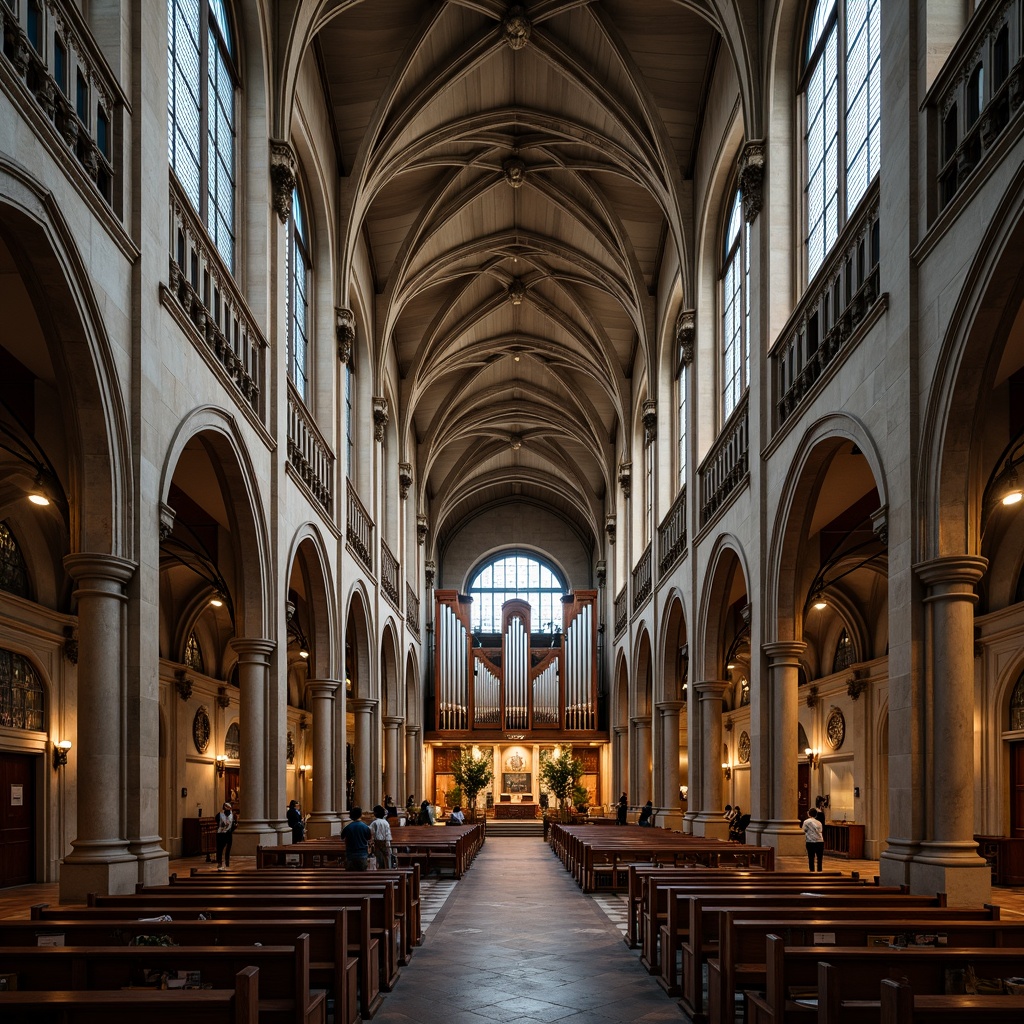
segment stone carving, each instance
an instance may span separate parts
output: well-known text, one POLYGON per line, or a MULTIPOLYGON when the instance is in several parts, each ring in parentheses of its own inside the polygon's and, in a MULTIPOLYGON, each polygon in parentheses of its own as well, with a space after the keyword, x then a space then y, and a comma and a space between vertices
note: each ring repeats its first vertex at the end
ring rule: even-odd
POLYGON ((383 442, 384 438, 384 431, 389 419, 389 408, 387 398, 382 396, 374 396, 372 400, 372 413, 374 425, 374 436, 376 441, 383 442))
POLYGON ((525 287, 519 279, 515 277, 509 285, 507 290, 508 298, 514 306, 519 306, 522 302, 526 292, 525 287))
POLYGON ((176 516, 175 510, 165 503, 161 502, 159 508, 159 536, 161 541, 166 540, 172 534, 176 516))
POLYGON ((598 587, 603 589, 606 584, 607 574, 607 566, 606 561, 602 559, 597 562, 596 569, 596 579, 598 587))
POLYGON ((526 166, 523 160, 515 154, 504 161, 502 167, 505 179, 511 188, 516 189, 520 188, 524 182, 526 171, 526 166))
POLYGON ((435 578, 436 566, 434 560, 427 560, 424 567, 426 587, 429 589, 433 588, 435 578))
POLYGON ((512 3, 508 7, 501 24, 501 31, 506 42, 510 48, 516 51, 523 49, 529 41, 532 30, 532 25, 522 4, 512 3))
POLYGON ((338 346, 338 357, 342 364, 351 366, 355 337, 356 335, 354 313, 351 309, 343 307, 336 307, 335 311, 336 317, 336 338, 338 346))
POLYGON ((176 688, 180 699, 187 702, 191 698, 193 691, 193 682, 188 678, 185 669, 177 669, 175 672, 176 688))
POLYGON ((644 402, 642 412, 642 422, 644 427, 645 435, 644 440, 645 446, 653 443, 656 438, 656 426, 657 422, 656 403, 653 399, 649 399, 644 402))
POLYGON ((632 463, 628 461, 624 461, 620 463, 618 473, 618 481, 627 500, 630 496, 632 463))
POLYGON ((270 140, 270 167, 272 186, 272 205, 282 223, 286 223, 291 212, 292 194, 297 181, 296 160, 291 145, 284 140, 270 140))
POLYGON ((683 309, 678 315, 675 327, 675 335, 679 353, 679 357, 683 365, 688 366, 692 364, 694 354, 695 310, 691 309, 683 309))
POLYGON ((424 544, 426 536, 428 532, 428 520, 426 515, 422 514, 417 514, 417 535, 418 543, 421 547, 424 544))
POLYGON ((755 140, 746 143, 740 155, 739 185, 742 198, 744 218, 747 223, 752 223, 761 211, 763 204, 763 182, 765 158, 765 146, 763 140, 755 140))
POLYGON ((63 628, 64 643, 63 644, 63 655, 68 662, 73 665, 77 665, 79 654, 79 643, 73 627, 68 625, 63 628))
POLYGON ((399 476, 398 476, 400 491, 400 495, 403 500, 407 499, 412 482, 412 467, 410 463, 404 462, 399 464, 399 476))
POLYGON ((606 515, 605 529, 609 543, 614 545, 616 536, 616 516, 613 512, 606 515))

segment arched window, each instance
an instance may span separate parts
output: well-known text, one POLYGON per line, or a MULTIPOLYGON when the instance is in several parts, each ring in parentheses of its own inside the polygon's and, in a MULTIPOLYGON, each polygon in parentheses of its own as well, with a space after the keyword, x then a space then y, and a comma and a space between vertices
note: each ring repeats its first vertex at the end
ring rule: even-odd
POLYGON ((224 744, 224 753, 230 759, 238 759, 240 750, 240 730, 238 722, 234 722, 228 728, 226 732, 224 744))
POLYGON ((205 674, 203 654, 201 647, 194 631, 189 634, 186 644, 185 653, 185 665, 193 669, 198 672, 205 674))
POLYGON ((854 663, 855 657, 853 644, 846 628, 843 628, 838 640, 834 657, 832 671, 837 672, 847 668, 854 663))
POLYGON ((748 678, 744 676, 740 678, 740 687, 739 706, 745 706, 750 704, 750 684, 748 678))
POLYGON ((818 0, 811 18, 805 53, 803 88, 805 102, 806 202, 806 245, 808 278, 813 277, 834 243, 847 217, 852 213, 879 169, 880 151, 880 0, 818 0))
POLYGON ((27 568, 19 546, 12 532, 5 521, 0 526, 0 589, 24 598, 30 598, 27 568))
POLYGON ((344 392, 345 464, 347 479, 354 479, 354 431, 353 408, 354 398, 353 394, 354 386, 351 358, 345 365, 344 392))
POLYGON ((0 726, 11 728, 38 731, 44 730, 44 697, 42 684, 30 662, 22 656, 9 650, 0 649, 0 726))
POLYGON ((1009 729, 1015 731, 1024 730, 1024 674, 1022 674, 1017 683, 1011 697, 1009 708, 1009 729))
POLYGON ((309 304, 310 264, 308 240, 300 196, 297 187, 292 194, 292 214, 289 225, 288 263, 288 374, 303 401, 309 403, 309 304))
POLYGON ((236 89, 238 80, 234 42, 224 0, 168 0, 168 141, 170 166, 190 202, 203 219, 217 250, 230 271, 234 273, 236 166, 236 89))
POLYGON ((468 587, 468 595, 473 598, 471 617, 471 629, 476 633, 498 633, 501 628, 501 609, 505 602, 516 598, 530 602, 531 608, 531 631, 536 632, 554 632, 562 629, 562 597, 566 591, 565 582, 556 571, 533 555, 521 552, 507 552, 498 556, 477 571, 468 587))
POLYGON ((644 488, 644 521, 643 534, 645 545, 651 542, 653 534, 654 496, 654 463, 656 456, 656 447, 652 439, 645 439, 643 450, 644 488))
POLYGON ((722 421, 726 421, 740 402, 749 382, 749 282, 750 268, 749 245, 749 227, 743 219, 741 195, 737 189, 727 223, 724 247, 724 260, 721 278, 723 323, 722 346, 722 421))
POLYGON ((687 427, 688 413, 687 400, 688 368, 686 363, 680 358, 678 371, 676 379, 677 395, 677 487, 680 491, 686 485, 687 455, 687 427))

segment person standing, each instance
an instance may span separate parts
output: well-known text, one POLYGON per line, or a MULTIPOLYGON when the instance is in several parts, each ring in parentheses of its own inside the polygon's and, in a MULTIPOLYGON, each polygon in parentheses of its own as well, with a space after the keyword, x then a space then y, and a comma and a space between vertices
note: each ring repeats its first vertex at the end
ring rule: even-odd
POLYGON ((373 809, 374 819, 369 826, 373 839, 373 853, 378 869, 384 869, 392 867, 392 835, 385 808, 380 805, 375 805, 373 809))
POLYGON ((368 867, 369 843, 372 836, 371 829, 361 820, 362 810, 358 805, 352 807, 349 813, 350 821, 344 828, 341 833, 346 849, 346 870, 361 871, 366 871, 368 867))
POLYGON ((617 804, 616 819, 616 825, 627 825, 627 814, 628 806, 627 795, 624 791, 621 795, 617 804))
POLYGON ((216 824, 217 828, 216 839, 217 871, 229 870, 230 865, 230 856, 233 832, 237 823, 230 802, 224 802, 221 810, 216 817, 216 824))
POLYGON ((822 864, 824 849, 823 826, 815 812, 811 811, 802 825, 805 836, 808 859, 809 871, 815 871, 815 861, 818 873, 823 870, 822 864))
POLYGON ((303 841, 305 829, 300 807, 295 799, 290 801, 286 816, 288 825, 291 829, 292 835, 292 843, 298 843, 303 841))

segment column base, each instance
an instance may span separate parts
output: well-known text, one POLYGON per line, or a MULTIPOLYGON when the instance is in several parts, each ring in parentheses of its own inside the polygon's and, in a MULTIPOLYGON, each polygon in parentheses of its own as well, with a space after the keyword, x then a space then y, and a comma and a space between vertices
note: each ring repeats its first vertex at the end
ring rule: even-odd
POLYGON ((909 867, 909 879, 912 893, 928 894, 942 892, 946 894, 948 906, 978 906, 991 901, 991 868, 977 853, 977 843, 966 842, 921 842, 919 853, 909 867))
POLYGON ((779 856, 806 856, 806 836, 796 821, 769 820, 765 825, 759 836, 759 844, 773 847, 779 856))
POLYGON ((696 812, 687 812, 683 815, 682 828, 683 833, 690 835, 694 834, 694 822, 696 819, 696 812))
POLYGON ((75 861, 68 859, 60 865, 59 888, 59 903, 85 903, 89 893, 109 895, 134 894, 139 876, 139 865, 137 859, 131 856, 115 860, 87 860, 75 861))
POLYGON ((692 825, 692 835, 709 838, 728 839, 729 823, 719 814, 698 814, 694 819, 692 825))
POLYGON ((279 833, 275 825, 268 822, 261 822, 249 821, 239 825, 232 838, 232 856, 256 856, 257 846, 279 846, 279 833))
POLYGON ((160 845, 159 837, 153 836, 129 844, 129 852, 137 858, 138 866, 138 881, 146 886, 167 884, 169 877, 169 854, 160 845))
POLYGON ((887 845, 879 856, 879 873, 880 883, 887 886, 911 884, 910 871, 914 860, 920 849, 920 843, 890 838, 886 841, 887 845))
POLYGON ((307 838, 327 838, 340 834, 342 826, 340 819, 335 816, 325 814, 321 816, 314 815, 307 820, 306 827, 307 838))
POLYGON ((658 827, 675 831, 682 831, 684 822, 681 810, 667 810, 659 813, 657 817, 658 827))

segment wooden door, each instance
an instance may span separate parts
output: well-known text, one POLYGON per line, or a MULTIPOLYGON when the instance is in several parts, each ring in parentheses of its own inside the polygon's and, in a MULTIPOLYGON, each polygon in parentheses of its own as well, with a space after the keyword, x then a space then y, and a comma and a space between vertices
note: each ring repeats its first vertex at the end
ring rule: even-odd
POLYGON ((25 884, 35 881, 35 758, 31 755, 0 753, 0 888, 25 884))
MULTIPOLYGON (((237 815, 240 809, 240 773, 238 767, 226 767, 224 774, 224 800, 232 804, 233 811, 237 815)), ((220 806, 213 808, 211 813, 215 816, 221 810, 220 806)))
POLYGON ((805 761, 801 761, 798 765, 798 818, 800 822, 806 820, 810 806, 810 767, 805 761))
POLYGON ((1024 742, 1018 742, 1010 744, 1010 754, 1011 770, 1010 774, 1011 794, 1010 806, 1011 810, 1010 821, 1010 836, 1014 838, 1024 838, 1024 742))

